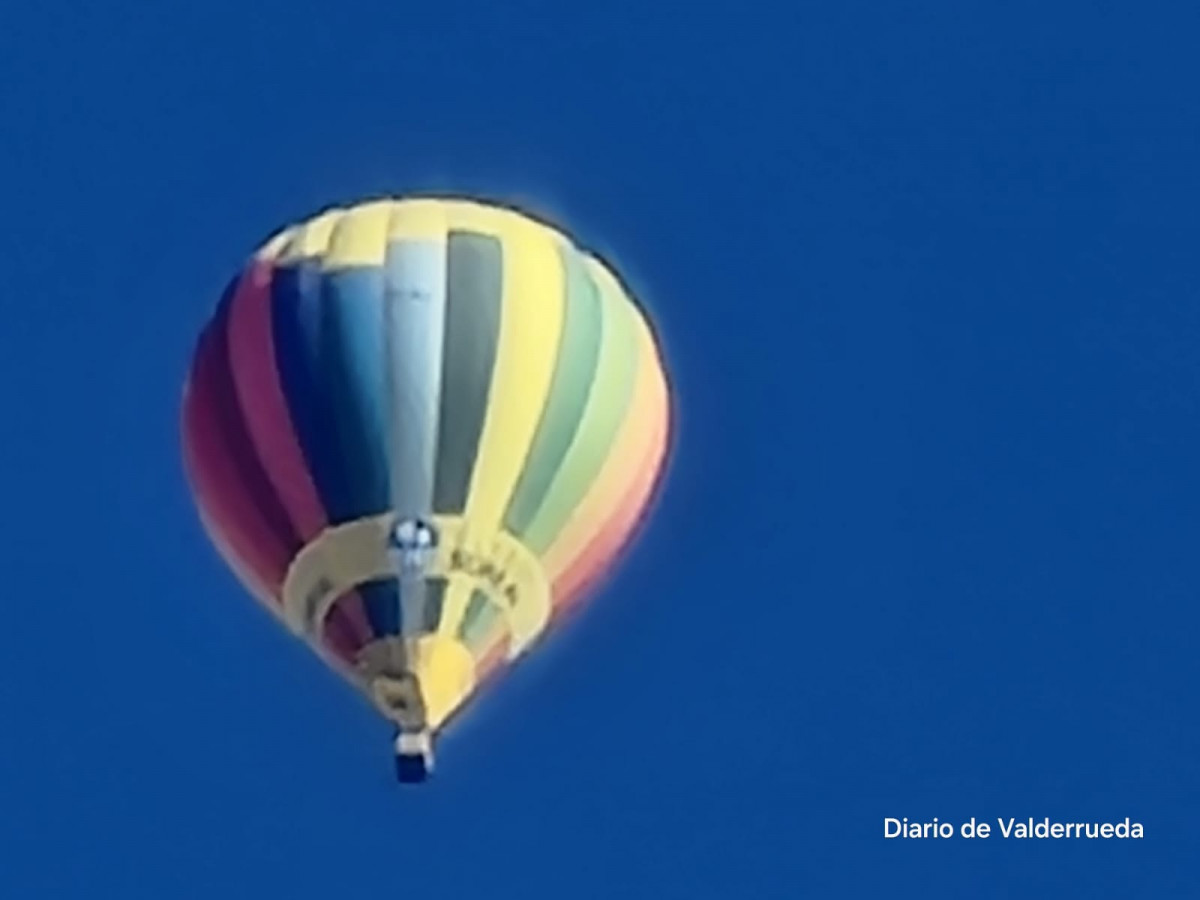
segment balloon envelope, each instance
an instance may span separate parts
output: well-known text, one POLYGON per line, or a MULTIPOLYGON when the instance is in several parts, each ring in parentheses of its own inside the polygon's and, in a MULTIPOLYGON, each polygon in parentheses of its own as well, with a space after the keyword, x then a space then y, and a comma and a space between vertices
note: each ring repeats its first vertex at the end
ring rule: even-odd
POLYGON ((198 509, 212 541, 249 590, 399 725, 438 730, 482 683, 531 646, 613 564, 643 516, 664 465, 670 425, 668 385, 652 329, 613 272, 562 234, 517 212, 463 200, 379 200, 328 211, 284 230, 258 251, 231 285, 199 340, 183 398, 183 450, 198 509))

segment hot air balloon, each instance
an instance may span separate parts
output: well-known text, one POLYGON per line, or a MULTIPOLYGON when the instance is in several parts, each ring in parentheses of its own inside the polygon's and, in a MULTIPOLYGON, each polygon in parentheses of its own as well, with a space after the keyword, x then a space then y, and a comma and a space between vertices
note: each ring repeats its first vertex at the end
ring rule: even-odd
POLYGON ((478 690, 529 649, 610 570, 644 518, 664 469, 671 419, 668 383, 653 330, 614 272, 559 231, 516 211, 460 198, 380 199, 330 210, 281 231, 258 250, 231 284, 198 341, 184 391, 181 433, 185 466, 202 522, 210 539, 247 589, 394 724, 396 775, 404 782, 425 780, 433 766, 433 738, 478 690))

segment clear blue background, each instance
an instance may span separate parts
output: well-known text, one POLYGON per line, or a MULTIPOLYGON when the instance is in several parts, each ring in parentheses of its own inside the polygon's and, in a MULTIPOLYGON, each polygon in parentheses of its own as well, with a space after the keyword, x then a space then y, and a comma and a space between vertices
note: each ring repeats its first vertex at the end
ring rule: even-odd
POLYGON ((1200 276, 1200 124, 1197 4, 808 1, 750 14, 738 6, 459 4, 444 12, 400 1, 148 3, 14 4, 0 30, 0 189, 4 268, 0 294, 0 481, 4 611, 0 639, 0 895, 9 898, 377 897, 604 898, 1197 897, 1197 599, 1200 594, 1200 276), (620 262, 661 326, 680 404, 677 452, 662 503, 642 541, 587 614, 495 691, 443 746, 438 780, 418 791, 392 785, 386 726, 248 600, 203 539, 180 471, 177 422, 181 386, 194 337, 241 257, 283 222, 364 194, 437 189, 484 193, 550 216, 620 262), (884 816, 957 821, 970 816, 1142 821, 1144 841, 884 841, 884 816))

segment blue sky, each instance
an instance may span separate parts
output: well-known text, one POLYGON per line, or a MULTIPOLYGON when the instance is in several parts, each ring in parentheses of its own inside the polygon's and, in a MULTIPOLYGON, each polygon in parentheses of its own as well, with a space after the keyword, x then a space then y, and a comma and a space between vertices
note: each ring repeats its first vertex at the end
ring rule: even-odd
POLYGON ((0 638, 0 895, 14 898, 412 895, 504 898, 1195 897, 1196 724, 1200 409, 1198 8, 1193 4, 931 2, 912 8, 850 0, 688 10, 463 3, 444 13, 402 2, 138 4, 23 4, 0 30, 0 188, 5 268, 0 368, 5 623, 0 638), (437 781, 416 792, 392 785, 386 727, 251 603, 205 543, 179 465, 178 403, 192 342, 241 257, 277 226, 333 202, 416 189, 478 193, 547 215, 619 263, 661 327, 679 401, 677 452, 657 513, 632 554, 581 619, 499 686, 443 746, 437 781), (884 841, 883 817, 1142 821, 1143 841, 884 841))

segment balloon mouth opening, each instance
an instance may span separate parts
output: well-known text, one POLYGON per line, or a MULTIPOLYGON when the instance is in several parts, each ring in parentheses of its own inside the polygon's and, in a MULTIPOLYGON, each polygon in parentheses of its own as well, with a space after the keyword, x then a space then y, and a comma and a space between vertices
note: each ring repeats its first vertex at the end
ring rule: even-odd
POLYGON ((372 681, 372 691, 378 706, 399 722, 404 723, 412 717, 419 715, 423 705, 419 681, 415 674, 407 673, 399 677, 391 676, 379 676, 372 681))

